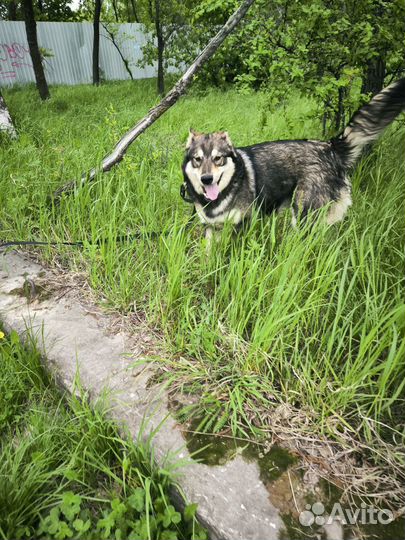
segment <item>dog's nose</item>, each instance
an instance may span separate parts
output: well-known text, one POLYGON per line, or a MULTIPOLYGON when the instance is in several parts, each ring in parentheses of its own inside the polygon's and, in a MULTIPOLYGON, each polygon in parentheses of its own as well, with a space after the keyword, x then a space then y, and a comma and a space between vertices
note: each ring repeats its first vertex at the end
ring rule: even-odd
POLYGON ((212 183, 213 181, 213 175, 209 174, 205 174, 201 176, 201 180, 204 185, 208 185, 212 183))

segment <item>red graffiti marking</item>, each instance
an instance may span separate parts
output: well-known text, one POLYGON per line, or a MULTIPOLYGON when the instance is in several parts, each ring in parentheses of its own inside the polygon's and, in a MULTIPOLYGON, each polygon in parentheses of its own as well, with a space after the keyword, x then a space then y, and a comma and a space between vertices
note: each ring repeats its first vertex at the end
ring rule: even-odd
POLYGON ((10 44, 4 43, 0 43, 0 77, 11 78, 16 78, 17 73, 15 69, 13 70, 9 68, 32 67, 31 60, 28 47, 20 43, 14 42, 10 44))
POLYGON ((16 73, 15 71, 11 71, 1 72, 0 70, 0 76, 7 78, 16 78, 16 73))
POLYGON ((21 62, 13 62, 10 64, 14 67, 21 67, 23 66, 32 67, 32 65, 27 63, 21 62))

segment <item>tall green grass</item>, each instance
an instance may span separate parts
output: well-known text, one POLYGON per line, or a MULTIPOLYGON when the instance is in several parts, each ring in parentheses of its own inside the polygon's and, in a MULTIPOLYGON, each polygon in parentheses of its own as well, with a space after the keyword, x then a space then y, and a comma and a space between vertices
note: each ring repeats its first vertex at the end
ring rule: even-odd
POLYGON ((208 258, 198 224, 185 231, 191 209, 178 196, 183 146, 190 126, 203 130, 228 129, 236 145, 281 138, 320 138, 321 126, 314 116, 315 105, 294 95, 277 112, 265 112, 265 94, 238 95, 235 91, 196 93, 184 98, 134 144, 121 166, 63 200, 59 208, 48 209, 45 199, 54 188, 94 165, 118 139, 155 101, 150 80, 134 83, 109 84, 101 87, 54 88, 52 101, 40 105, 32 88, 8 92, 6 97, 21 134, 19 142, 3 146, 0 200, 3 238, 70 240, 89 239, 82 251, 69 248, 43 249, 43 256, 50 262, 56 257, 70 268, 84 270, 106 306, 124 311, 144 310, 150 322, 160 328, 173 354, 172 365, 176 384, 201 395, 195 415, 203 414, 206 429, 216 430, 229 423, 234 434, 247 434, 268 423, 273 405, 285 401, 316 416, 320 431, 331 429, 327 419, 334 417, 334 430, 344 429, 375 444, 374 435, 368 428, 370 420, 377 428, 384 423, 402 437, 405 375, 404 235, 404 128, 394 124, 369 156, 352 172, 354 205, 344 223, 328 228, 317 224, 291 229, 288 213, 264 218, 256 215, 243 234, 234 235, 228 227, 208 258), (159 239, 144 238, 115 243, 115 236, 138 230, 163 231, 159 239))
MULTIPOLYGON (((161 469, 155 464, 150 443, 142 440, 142 432, 135 444, 130 437, 122 438, 117 426, 108 418, 107 411, 101 402, 91 406, 83 391, 79 397, 62 395, 44 370, 33 339, 24 347, 14 331, 7 339, 0 333, 0 539, 70 538, 103 539, 112 538, 147 539, 178 538, 206 538, 206 533, 194 520, 195 505, 190 505, 182 514, 175 512, 168 494, 174 477, 173 464, 161 469)), ((80 394, 79 384, 75 390, 80 394)))

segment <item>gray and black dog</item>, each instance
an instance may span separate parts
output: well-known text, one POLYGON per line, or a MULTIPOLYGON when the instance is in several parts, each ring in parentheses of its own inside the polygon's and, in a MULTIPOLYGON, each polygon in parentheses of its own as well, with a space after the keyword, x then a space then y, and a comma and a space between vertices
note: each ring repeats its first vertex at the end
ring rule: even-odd
POLYGON ((364 146, 376 140, 384 129, 405 109, 405 77, 395 82, 380 92, 354 115, 341 135, 328 141, 308 140, 284 140, 261 143, 239 148, 234 147, 227 132, 223 131, 208 134, 198 133, 190 130, 183 167, 185 187, 200 219, 207 226, 207 238, 211 237, 214 229, 220 229, 227 220, 237 225, 250 216, 253 204, 258 205, 266 214, 291 204, 294 224, 298 216, 303 217, 311 210, 316 210, 330 203, 326 216, 327 223, 332 224, 342 220, 351 204, 351 189, 348 172, 359 156, 364 146))

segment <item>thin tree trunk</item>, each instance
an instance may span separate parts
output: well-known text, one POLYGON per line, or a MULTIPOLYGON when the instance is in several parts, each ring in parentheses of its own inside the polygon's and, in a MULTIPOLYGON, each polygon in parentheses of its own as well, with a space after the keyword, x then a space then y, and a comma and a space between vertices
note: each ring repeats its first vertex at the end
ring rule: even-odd
POLYGON ((119 17, 117 7, 116 0, 112 0, 112 4, 114 13, 115 19, 118 24, 119 21, 119 17))
POLYGON ((326 137, 327 125, 328 114, 327 113, 326 104, 324 104, 324 112, 322 118, 322 137, 324 138, 326 137))
POLYGON ((157 38, 158 59, 157 82, 157 88, 159 95, 163 96, 165 91, 164 76, 164 46, 165 46, 162 28, 161 21, 161 7, 160 0, 155 0, 155 26, 157 38))
POLYGON ((345 88, 339 86, 338 91, 338 106, 337 110, 335 114, 335 128, 338 133, 343 127, 344 123, 344 100, 346 92, 345 93, 345 88))
MULTIPOLYGON (((176 84, 160 103, 151 109, 148 114, 124 135, 117 144, 112 152, 105 157, 99 167, 91 169, 88 173, 83 174, 80 183, 82 185, 95 179, 97 173, 109 171, 112 167, 121 161, 130 145, 151 125, 170 108, 175 104, 180 97, 184 94, 196 75, 207 61, 212 57, 228 35, 232 32, 244 16, 255 0, 244 0, 239 8, 228 20, 220 30, 197 57, 176 84)), ((54 192, 54 198, 58 199, 62 194, 72 191, 78 183, 75 180, 64 185, 54 192)))
MULTIPOLYGON (((361 92, 365 94, 371 93, 373 96, 383 90, 386 71, 385 54, 383 46, 381 46, 381 29, 379 25, 376 25, 373 37, 373 42, 377 47, 378 55, 370 59, 367 63, 365 72, 363 78, 361 92)), ((374 21, 382 20, 389 4, 385 2, 371 2, 372 12, 374 21)))
POLYGON ((148 4, 147 5, 148 9, 148 13, 150 21, 150 22, 154 21, 153 9, 152 4, 152 0, 148 0, 148 4))
POLYGON ((10 0, 8 4, 8 20, 13 21, 17 20, 17 4, 16 0, 10 0))
POLYGON ((386 68, 385 61, 381 55, 376 58, 368 62, 366 70, 365 77, 363 78, 361 92, 365 94, 370 94, 375 95, 383 89, 384 85, 384 81, 386 73, 386 68))
POLYGON ((101 4, 102 0, 95 0, 94 14, 93 25, 94 34, 93 45, 92 68, 93 74, 93 85, 100 85, 99 55, 100 31, 99 26, 100 22, 101 4))
POLYGON ((140 19, 139 19, 136 7, 135 0, 131 0, 132 9, 135 22, 138 23, 140 22, 140 19))
POLYGON ((0 89, 0 132, 4 132, 8 134, 11 138, 16 139, 17 137, 17 133, 14 126, 5 101, 2 95, 0 89))
POLYGON ((25 23, 27 38, 35 76, 37 88, 41 98, 43 100, 50 98, 50 94, 45 76, 38 44, 36 25, 32 0, 23 0, 23 6, 25 23))
POLYGON ((129 66, 129 62, 124 56, 118 44, 115 39, 114 33, 108 28, 107 24, 101 23, 108 35, 110 40, 113 44, 119 54, 127 72, 132 80, 134 80, 134 78, 131 70, 129 66))

